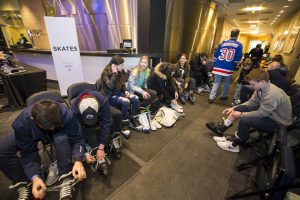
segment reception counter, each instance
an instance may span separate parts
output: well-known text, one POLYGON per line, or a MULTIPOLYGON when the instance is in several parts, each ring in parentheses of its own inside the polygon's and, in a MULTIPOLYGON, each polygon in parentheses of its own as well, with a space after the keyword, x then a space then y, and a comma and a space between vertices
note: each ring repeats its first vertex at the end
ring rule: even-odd
MULTIPOLYGON (((119 55, 123 57, 125 61, 124 64, 125 68, 128 69, 137 66, 139 60, 142 55, 148 55, 150 58, 150 67, 154 66, 161 61, 161 56, 156 54, 142 53, 108 53, 101 51, 81 51, 80 53, 83 70, 84 77, 85 81, 93 83, 100 77, 101 73, 104 68, 109 62, 114 55, 119 55)), ((52 80, 57 80, 57 78, 51 52, 50 50, 30 49, 11 49, 17 62, 36 67, 41 68, 47 71, 47 79, 52 80)))

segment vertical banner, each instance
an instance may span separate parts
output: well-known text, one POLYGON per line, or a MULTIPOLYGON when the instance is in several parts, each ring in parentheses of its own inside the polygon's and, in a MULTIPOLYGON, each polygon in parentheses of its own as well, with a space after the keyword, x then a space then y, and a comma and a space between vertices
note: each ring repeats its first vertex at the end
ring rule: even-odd
POLYGON ((67 94, 67 89, 71 84, 84 81, 84 78, 81 61, 77 35, 74 18, 60 17, 48 17, 44 17, 48 35, 53 59, 56 73, 61 93, 61 95, 66 96, 67 94))

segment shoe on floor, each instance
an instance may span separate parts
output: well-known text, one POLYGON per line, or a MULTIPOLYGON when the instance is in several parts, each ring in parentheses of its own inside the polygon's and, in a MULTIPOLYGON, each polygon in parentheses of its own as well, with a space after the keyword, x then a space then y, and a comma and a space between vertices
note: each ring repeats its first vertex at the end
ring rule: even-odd
POLYGON ((210 92, 211 91, 210 87, 206 84, 202 84, 204 85, 201 85, 201 89, 202 87, 205 92, 210 92))
POLYGON ((202 87, 198 87, 196 91, 196 93, 201 94, 199 95, 204 95, 204 89, 202 87))
POLYGON ((210 122, 206 123, 206 127, 212 131, 216 134, 221 137, 223 137, 223 133, 230 127, 232 126, 232 124, 228 127, 224 125, 224 119, 220 122, 210 122))
POLYGON ((194 104, 195 102, 195 97, 193 93, 191 93, 190 95, 189 93, 188 99, 190 103, 194 104))
POLYGON ((177 104, 175 103, 171 103, 171 108, 176 111, 180 113, 184 112, 183 111, 183 108, 177 104))
POLYGON ((154 125, 155 125, 155 126, 157 129, 161 129, 162 127, 160 123, 158 123, 155 119, 150 122, 154 125))
POLYGON ((219 97, 221 98, 219 99, 224 101, 228 99, 227 95, 226 97, 219 97))
POLYGON ((214 99, 208 99, 208 103, 210 104, 214 102, 214 99))
POLYGON ((236 152, 237 154, 240 150, 238 145, 236 145, 231 141, 225 141, 223 142, 217 142, 217 145, 221 148, 227 151, 236 152))
POLYGON ((61 175, 61 177, 59 179, 61 187, 59 196, 59 200, 68 200, 72 198, 72 189, 73 179, 72 172, 69 173, 61 175))
POLYGON ((215 142, 223 142, 227 141, 227 138, 224 136, 220 137, 218 136, 214 136, 213 139, 215 142))
POLYGON ((185 96, 181 94, 179 99, 181 104, 185 105, 186 101, 186 100, 185 96))
POLYGON ((129 139, 130 135, 129 124, 130 123, 128 119, 126 120, 124 120, 122 121, 121 132, 124 137, 124 138, 129 139))

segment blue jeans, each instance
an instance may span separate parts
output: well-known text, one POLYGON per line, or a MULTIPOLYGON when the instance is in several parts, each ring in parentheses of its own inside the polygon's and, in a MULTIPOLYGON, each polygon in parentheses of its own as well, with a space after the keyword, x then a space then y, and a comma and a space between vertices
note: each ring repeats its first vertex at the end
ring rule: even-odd
POLYGON ((231 84, 231 80, 232 76, 223 76, 216 74, 213 76, 215 77, 212 89, 210 94, 209 99, 213 99, 212 100, 216 99, 216 97, 218 89, 223 77, 224 77, 224 84, 223 89, 221 94, 221 98, 223 97, 227 97, 228 92, 230 84, 231 84))
MULTIPOLYGON (((256 130, 265 132, 268 134, 274 134, 275 130, 279 128, 279 125, 273 120, 267 117, 260 118, 258 117, 249 117, 245 116, 241 118, 240 119, 236 136, 239 138, 240 142, 245 142, 249 139, 250 129, 252 128, 256 129, 256 130)), ((258 107, 253 107, 242 105, 241 105, 234 108, 235 111, 246 112, 250 112, 258 109, 258 107)))
POLYGON ((110 97, 109 102, 111 106, 116 107, 116 108, 121 110, 123 119, 124 120, 128 119, 128 114, 129 106, 131 106, 131 115, 134 116, 139 114, 139 104, 140 102, 137 96, 136 96, 129 98, 129 102, 127 101, 122 100, 121 96, 122 97, 125 97, 125 94, 121 92, 116 94, 115 94, 110 97))
MULTIPOLYGON (((0 139, 0 169, 4 174, 4 175, 15 183, 25 181, 29 181, 30 177, 26 177, 26 175, 21 164, 20 159, 17 155, 17 150, 15 140, 15 136, 14 132, 13 132, 0 139)), ((54 134, 54 140, 53 138, 54 147, 56 151, 56 156, 58 167, 59 175, 67 173, 71 170, 73 165, 72 160, 72 152, 70 143, 67 134, 54 134)))

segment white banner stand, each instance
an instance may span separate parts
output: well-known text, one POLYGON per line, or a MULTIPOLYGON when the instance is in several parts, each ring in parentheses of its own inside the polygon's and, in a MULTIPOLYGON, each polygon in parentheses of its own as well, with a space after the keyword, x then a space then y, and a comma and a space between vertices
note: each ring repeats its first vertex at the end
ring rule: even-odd
POLYGON ((49 39, 52 55, 53 60, 58 81, 60 90, 62 96, 67 96, 67 88, 74 83, 80 82, 84 82, 84 78, 81 61, 76 28, 74 18, 60 17, 48 17, 44 17, 49 39))

